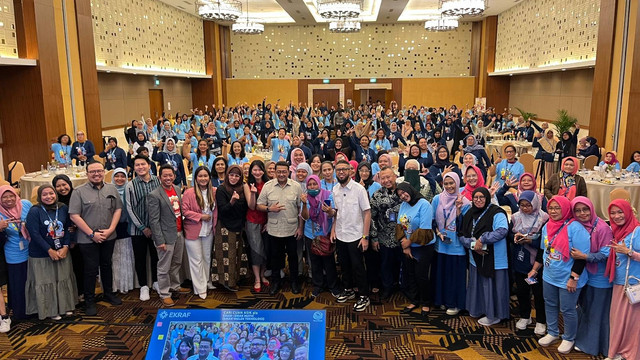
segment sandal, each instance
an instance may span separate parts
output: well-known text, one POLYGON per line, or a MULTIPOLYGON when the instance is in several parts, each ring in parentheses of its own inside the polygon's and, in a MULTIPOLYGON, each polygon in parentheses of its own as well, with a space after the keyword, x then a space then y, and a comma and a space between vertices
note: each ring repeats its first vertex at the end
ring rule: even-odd
POLYGON ((270 285, 270 283, 266 278, 261 281, 264 286, 269 287, 270 285))
POLYGON ((261 291, 261 283, 257 282, 259 283, 255 283, 253 288, 254 292, 260 293, 261 291))

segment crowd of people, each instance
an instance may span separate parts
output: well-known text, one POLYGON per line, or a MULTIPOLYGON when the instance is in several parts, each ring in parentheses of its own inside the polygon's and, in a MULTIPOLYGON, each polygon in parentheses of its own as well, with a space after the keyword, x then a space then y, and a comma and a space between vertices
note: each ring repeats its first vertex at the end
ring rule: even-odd
MULTIPOLYGON (((9 305, 15 320, 31 314, 56 319, 73 311, 81 293, 87 315, 97 315, 95 284, 98 268, 105 302, 120 305, 118 294, 133 290, 137 280, 141 302, 150 300, 152 289, 166 306, 173 306, 176 295, 191 292, 205 300, 210 290, 235 292, 244 278, 253 280, 252 290, 277 295, 285 286, 285 274, 292 294, 301 294, 304 278, 310 277, 313 298, 327 290, 340 304, 353 300, 353 311, 366 311, 373 293, 385 302, 399 290, 408 300, 401 313, 420 312, 427 322, 433 307, 443 308, 450 317, 464 311, 488 327, 510 318, 510 295, 518 297, 518 331, 533 325, 542 347, 560 340, 558 317, 561 312, 565 329, 557 351, 565 354, 575 349, 589 354, 632 359, 640 358, 639 306, 626 300, 625 287, 636 284, 640 273, 640 241, 633 241, 640 232, 632 205, 621 199, 609 204, 609 222, 598 217, 578 170, 580 163, 576 156, 602 155, 594 137, 579 138, 580 127, 557 138, 546 122, 539 125, 493 109, 405 107, 370 102, 359 107, 268 103, 196 110, 156 122, 134 120, 126 133, 130 150, 121 149, 113 137, 99 155, 106 163, 92 161, 94 147, 80 130, 73 146, 69 135, 61 135, 52 149, 59 164, 85 164, 89 183, 74 189, 66 175, 57 175, 50 186, 39 187, 37 205, 20 199, 13 187, 0 187, 0 226, 7 267, 9 305), (513 145, 507 145, 499 158, 489 155, 484 146, 489 128, 529 142, 538 149, 536 157, 550 163, 546 184, 537 185, 538 176, 525 171, 513 145), (186 250, 191 288, 186 288, 179 273, 186 250), (257 149, 270 150, 271 159, 248 159, 257 149), (103 181, 107 169, 114 169, 112 184, 103 181), (188 180, 182 160, 187 158, 193 179, 188 180)), ((202 345, 223 351, 217 339, 201 336, 207 325, 196 327, 188 344, 171 344, 170 356, 208 356, 202 345)), ((248 330, 245 344, 257 342, 269 352, 271 338, 248 330)), ((603 165, 621 168, 614 152, 605 153, 603 165)), ((10 320, 2 302, 0 331, 8 331, 10 320)), ((635 152, 627 171, 640 170, 640 152, 635 152)), ((233 359, 243 358, 244 349, 232 346, 233 359)), ((288 342, 276 338, 282 350, 288 342)))
POLYGON ((230 323, 172 322, 170 326, 163 352, 162 360, 210 360, 214 359, 225 360, 307 360, 309 356, 309 329, 306 323, 230 323))

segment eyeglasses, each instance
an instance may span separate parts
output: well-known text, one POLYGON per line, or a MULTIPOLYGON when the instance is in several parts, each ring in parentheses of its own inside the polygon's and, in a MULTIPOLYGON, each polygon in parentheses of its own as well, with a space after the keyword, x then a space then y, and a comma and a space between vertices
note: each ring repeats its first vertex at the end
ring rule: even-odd
POLYGON ((92 170, 87 172, 89 174, 95 175, 96 174, 100 174, 104 173, 105 170, 92 170))
POLYGON ((352 169, 350 168, 336 168, 336 172, 344 172, 349 171, 352 169))
POLYGON ((547 210, 550 211, 561 211, 561 207, 548 207, 547 210))
POLYGON ((485 197, 483 196, 474 196, 473 198, 474 202, 476 200, 485 200, 485 197))
POLYGON ((577 213, 590 213, 590 208, 586 207, 587 208, 578 209, 574 209, 574 212, 577 213))
POLYGON ((520 208, 528 208, 532 207, 532 204, 528 203, 522 203, 521 205, 520 203, 520 208))

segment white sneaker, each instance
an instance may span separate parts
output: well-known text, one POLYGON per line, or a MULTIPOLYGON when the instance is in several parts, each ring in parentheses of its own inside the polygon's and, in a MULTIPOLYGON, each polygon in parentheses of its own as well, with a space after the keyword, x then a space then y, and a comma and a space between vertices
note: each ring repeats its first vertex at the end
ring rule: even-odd
POLYGON ((146 301, 150 300, 149 289, 149 287, 145 285, 146 286, 141 287, 140 290, 140 300, 142 301, 146 301))
POLYGON ((203 294, 199 294, 199 296, 201 299, 205 300, 207 295, 206 293, 201 293, 203 294))
POLYGON ((210 282, 208 283, 207 284, 207 289, 210 290, 214 290, 217 288, 213 285, 214 284, 210 282))
POLYGON ((479 318, 478 322, 480 325, 485 326, 491 326, 499 323, 500 321, 500 319, 489 319, 488 317, 484 317, 480 319, 479 318))
POLYGON ((536 325, 534 331, 535 334, 540 336, 544 336, 546 332, 546 324, 540 323, 536 323, 536 325))
POLYGON ((558 352, 563 354, 567 354, 570 353, 574 346, 574 341, 563 340, 558 348, 558 352))
POLYGON ((574 346, 574 348, 573 349, 578 352, 583 352, 578 346, 574 346))
POLYGON ((610 357, 605 358, 605 360, 623 360, 623 359, 622 355, 619 354, 612 358, 608 358, 610 357))
POLYGON ((157 293, 159 293, 159 288, 157 280, 156 282, 153 282, 152 287, 153 290, 157 293))
POLYGON ((50 317, 52 319, 50 320, 58 321, 56 320, 60 320, 62 319, 60 315, 58 315, 50 317))
POLYGON ((531 324, 532 322, 531 318, 525 319, 526 318, 522 318, 516 322, 516 328, 520 330, 524 330, 528 327, 527 326, 531 324))
POLYGON ((458 314, 460 310, 461 309, 455 308, 449 308, 451 309, 447 309, 446 312, 447 315, 454 316, 458 314))
POLYGON ((538 340, 538 342, 541 346, 546 347, 550 345, 554 342, 558 340, 560 338, 557 336, 555 336, 548 334, 538 340))
POLYGON ((9 318, 5 319, 0 319, 0 333, 5 333, 10 331, 11 319, 9 318))

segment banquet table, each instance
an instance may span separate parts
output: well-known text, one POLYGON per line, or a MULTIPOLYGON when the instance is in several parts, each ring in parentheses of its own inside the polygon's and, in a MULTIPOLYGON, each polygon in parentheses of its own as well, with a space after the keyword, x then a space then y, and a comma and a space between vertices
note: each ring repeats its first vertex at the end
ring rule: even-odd
POLYGON ((496 141, 486 142, 485 147, 487 148, 487 152, 489 155, 494 148, 498 153, 498 154, 502 154, 502 146, 508 143, 513 144, 516 149, 517 155, 519 156, 525 153, 532 152, 533 148, 532 143, 525 141, 520 141, 498 140, 494 140, 496 141))
POLYGON ((618 181, 614 184, 606 184, 596 180, 586 180, 587 192, 589 198, 594 205, 597 215, 603 219, 608 220, 608 206, 610 203, 610 192, 615 189, 623 188, 629 191, 632 205, 637 206, 640 202, 640 183, 629 183, 618 181))
POLYGON ((502 139, 503 135, 502 133, 498 132, 486 132, 485 134, 485 138, 489 140, 498 139, 502 139))
MULTIPOLYGON (((32 192, 35 187, 50 184, 57 173, 54 172, 44 175, 39 172, 26 174, 19 179, 20 187, 20 194, 22 199, 30 200, 32 192)), ((60 172, 58 173, 67 175, 71 180, 74 189, 83 184, 89 182, 85 172, 73 173, 60 172)))

